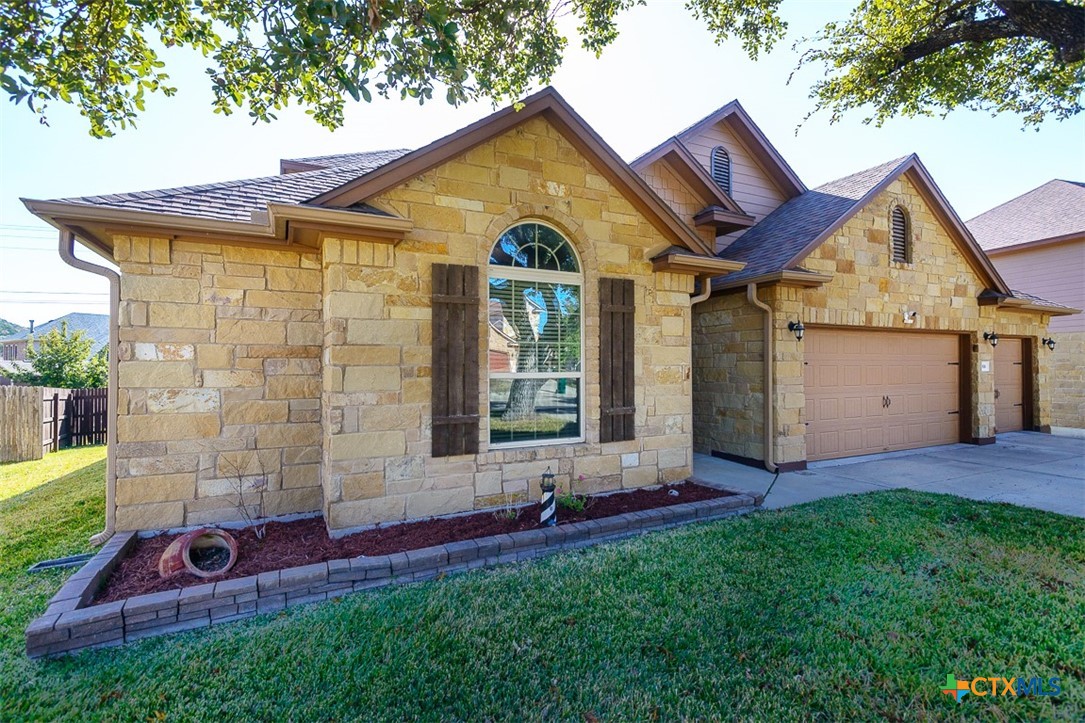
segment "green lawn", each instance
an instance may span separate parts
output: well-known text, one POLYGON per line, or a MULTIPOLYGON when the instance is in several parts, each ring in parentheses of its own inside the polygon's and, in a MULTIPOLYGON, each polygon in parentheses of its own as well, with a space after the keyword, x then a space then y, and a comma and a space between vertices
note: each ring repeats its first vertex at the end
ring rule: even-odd
MULTIPOLYGON (((48 662, 29 662, 21 656, 21 629, 62 581, 62 573, 33 579, 21 572, 30 560, 81 550, 101 521, 101 461, 0 503, 0 598, 5 602, 0 654, 0 717, 39 718, 298 720, 407 719, 602 720, 712 718, 760 720, 822 719, 1081 719, 1085 714, 1085 521, 1035 511, 904 491, 826 500, 791 509, 680 529, 525 565, 498 568, 419 585, 395 588, 231 625, 48 662), (959 677, 1059 676, 1064 691, 1058 698, 966 698, 959 704, 939 693, 948 673, 959 677)), ((10 469, 0 466, 0 491, 10 469)))

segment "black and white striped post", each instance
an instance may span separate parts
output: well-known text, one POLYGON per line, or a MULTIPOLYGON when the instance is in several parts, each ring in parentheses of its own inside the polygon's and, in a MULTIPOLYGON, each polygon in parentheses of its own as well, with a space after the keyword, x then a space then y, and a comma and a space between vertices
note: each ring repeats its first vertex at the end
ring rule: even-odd
POLYGON ((555 485, 554 481, 555 475, 551 473, 549 466, 544 474, 543 472, 541 485, 542 493, 540 505, 540 526, 553 526, 557 524, 556 513, 556 508, 555 485))

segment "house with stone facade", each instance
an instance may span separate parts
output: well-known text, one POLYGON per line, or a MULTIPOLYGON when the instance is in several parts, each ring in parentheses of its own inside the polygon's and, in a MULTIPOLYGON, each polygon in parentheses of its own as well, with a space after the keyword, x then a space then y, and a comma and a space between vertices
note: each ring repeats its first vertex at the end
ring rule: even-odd
MULTIPOLYGON (((968 227, 1002 276, 1015 288, 1037 293, 1067 306, 1085 309, 1085 183, 1055 179, 987 211, 967 222, 968 227)), ((1056 427, 1085 429, 1085 315, 1053 317, 1049 327, 1053 347, 1043 353, 1051 357, 1051 424, 1056 427)))
POLYGON ((114 262, 115 413, 110 452, 106 531, 171 528, 237 519, 237 484, 252 515, 266 516, 320 511, 333 535, 370 524, 514 504, 537 496, 542 473, 584 492, 632 488, 688 478, 694 449, 791 466, 816 458, 959 439, 982 442, 995 435, 990 348, 983 333, 1017 338, 1030 356, 1027 427, 1049 424, 1048 363, 1035 352, 1050 316, 1071 310, 1010 291, 914 157, 817 189, 806 188, 737 102, 730 104, 628 165, 550 88, 421 149, 282 160, 277 176, 154 191, 25 203, 61 231, 61 254, 69 263, 107 276, 111 273, 71 256, 75 240, 114 262), (904 408, 905 431, 855 445, 845 424, 831 442, 829 394, 838 394, 841 418, 853 417, 850 383, 862 379, 864 423, 879 415, 867 397, 893 399, 892 415, 904 408), (892 260, 897 212, 905 213, 906 257, 892 260), (847 364, 856 337, 860 351, 887 339, 882 356, 860 355, 847 364), (932 419, 914 441, 915 405, 932 419), (898 398, 897 388, 911 383, 924 391, 898 398), (806 323, 806 341, 799 341, 788 326, 806 323))

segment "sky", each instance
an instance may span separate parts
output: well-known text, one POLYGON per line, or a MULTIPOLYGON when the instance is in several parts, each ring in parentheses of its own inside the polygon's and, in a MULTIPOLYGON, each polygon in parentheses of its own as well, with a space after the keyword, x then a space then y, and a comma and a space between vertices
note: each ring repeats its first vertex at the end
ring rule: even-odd
MULTIPOLYGON (((1037 130, 1023 130, 1020 117, 958 110, 943 118, 893 119, 879 128, 863 123, 864 113, 855 110, 833 125, 825 112, 801 123, 814 106, 807 93, 822 69, 807 67, 788 80, 800 57, 792 42, 815 32, 826 22, 846 17, 853 1, 787 0, 781 11, 790 24, 789 34, 771 53, 751 62, 736 41, 717 46, 709 32, 678 1, 650 0, 648 6, 631 9, 619 19, 620 38, 598 58, 582 50, 574 36, 553 85, 591 126, 627 161, 736 97, 809 188, 916 151, 960 216, 966 220, 1054 178, 1085 180, 1085 117, 1046 122, 1037 130)), ((494 111, 489 101, 454 108, 437 99, 420 107, 416 101, 383 100, 347 105, 345 125, 332 133, 293 106, 272 124, 252 125, 243 110, 229 117, 214 114, 201 55, 176 48, 164 56, 178 96, 151 98, 137 128, 119 131, 112 139, 93 139, 87 132, 87 122, 72 108, 54 104, 46 127, 24 107, 0 102, 0 317, 26 326, 31 318, 39 324, 73 311, 107 313, 107 284, 102 278, 67 267, 57 256, 57 232, 24 209, 19 197, 42 199, 151 189, 277 174, 279 158, 422 146, 494 111)), ((83 248, 77 255, 101 261, 83 248)))

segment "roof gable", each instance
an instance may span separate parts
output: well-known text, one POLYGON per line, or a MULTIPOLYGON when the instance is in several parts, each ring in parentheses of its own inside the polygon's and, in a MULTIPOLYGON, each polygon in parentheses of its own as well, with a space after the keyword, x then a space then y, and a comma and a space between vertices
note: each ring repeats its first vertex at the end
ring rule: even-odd
POLYGON ((452 134, 405 155, 362 176, 309 199, 309 203, 326 207, 341 208, 370 199, 442 164, 489 140, 509 131, 536 116, 542 116, 554 127, 583 155, 651 222, 670 239, 694 251, 708 255, 712 253, 703 240, 685 224, 583 119, 579 116, 553 88, 547 88, 524 100, 520 105, 507 107, 452 134))
POLYGON ((1085 236, 1085 183, 1055 179, 987 211, 968 221, 967 225, 981 247, 988 251, 1075 236, 1085 236))
POLYGON ((673 141, 678 141, 684 145, 691 139, 699 135, 707 128, 721 122, 726 123, 728 127, 750 151, 769 177, 783 192, 787 198, 792 198, 806 192, 807 188, 783 157, 775 148, 738 101, 733 100, 678 133, 634 160, 631 165, 635 168, 658 157, 659 150, 673 141))
POLYGON ((966 257, 993 290, 1011 296, 1008 287, 939 189, 917 155, 913 154, 830 182, 790 200, 760 222, 721 253, 721 257, 747 263, 745 269, 722 280, 722 285, 730 286, 770 274, 796 270, 800 263, 895 180, 906 174, 966 257))

